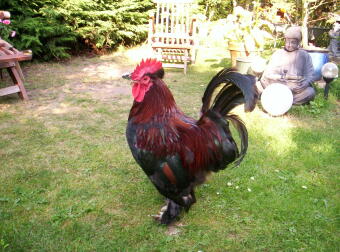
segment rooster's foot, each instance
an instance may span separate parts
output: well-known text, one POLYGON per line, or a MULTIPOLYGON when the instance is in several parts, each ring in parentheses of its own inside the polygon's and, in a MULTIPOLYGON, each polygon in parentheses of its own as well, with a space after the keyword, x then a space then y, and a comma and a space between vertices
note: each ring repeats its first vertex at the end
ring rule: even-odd
POLYGON ((163 214, 167 209, 168 205, 167 206, 168 202, 167 200, 167 204, 162 207, 159 213, 160 214, 152 215, 150 216, 153 217, 156 221, 161 223, 161 219, 163 214))
POLYGON ((173 201, 172 200, 168 200, 168 205, 167 203, 166 209, 161 215, 159 220, 161 224, 165 224, 168 225, 172 223, 177 220, 178 220, 180 214, 183 208, 184 207, 182 207, 173 201))
POLYGON ((172 223, 177 220, 183 208, 172 200, 167 200, 167 205, 162 207, 161 210, 158 215, 151 215, 155 220, 161 224, 165 224, 168 225, 172 223))

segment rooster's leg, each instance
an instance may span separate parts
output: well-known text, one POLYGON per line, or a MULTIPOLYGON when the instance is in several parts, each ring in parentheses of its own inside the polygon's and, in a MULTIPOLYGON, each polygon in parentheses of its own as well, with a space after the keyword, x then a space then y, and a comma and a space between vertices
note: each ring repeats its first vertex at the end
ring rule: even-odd
POLYGON ((182 197, 183 205, 185 209, 186 212, 188 212, 191 206, 195 203, 196 203, 196 199, 194 190, 192 189, 190 193, 186 196, 182 197))
POLYGON ((168 225, 169 224, 176 220, 177 218, 180 214, 183 208, 172 200, 169 200, 167 206, 166 210, 164 212, 161 216, 160 219, 160 223, 168 225))
POLYGON ((190 194, 192 199, 191 205, 195 203, 196 203, 196 198, 195 193, 193 188, 190 194))

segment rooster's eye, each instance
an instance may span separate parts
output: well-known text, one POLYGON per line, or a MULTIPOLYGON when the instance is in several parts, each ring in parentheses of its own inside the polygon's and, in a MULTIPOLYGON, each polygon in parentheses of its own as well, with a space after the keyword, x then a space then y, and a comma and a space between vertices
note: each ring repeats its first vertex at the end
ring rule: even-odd
POLYGON ((150 77, 148 76, 144 76, 141 80, 141 82, 146 83, 148 83, 150 81, 150 77))

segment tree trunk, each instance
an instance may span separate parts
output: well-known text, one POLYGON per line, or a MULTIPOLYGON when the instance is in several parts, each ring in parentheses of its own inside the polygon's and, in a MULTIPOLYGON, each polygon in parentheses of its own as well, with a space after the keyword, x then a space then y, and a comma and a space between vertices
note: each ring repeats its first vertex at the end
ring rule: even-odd
POLYGON ((308 46, 308 21, 310 13, 309 12, 309 4, 308 0, 303 0, 302 20, 302 25, 301 29, 302 33, 302 46, 303 48, 307 48, 308 46))

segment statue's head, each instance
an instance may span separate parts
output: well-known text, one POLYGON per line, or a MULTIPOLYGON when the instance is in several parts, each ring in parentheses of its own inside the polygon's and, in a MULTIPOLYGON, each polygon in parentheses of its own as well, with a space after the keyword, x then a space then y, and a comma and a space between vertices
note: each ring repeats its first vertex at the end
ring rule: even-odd
POLYGON ((284 36, 285 38, 285 47, 284 45, 285 50, 291 52, 296 50, 299 49, 300 41, 301 43, 302 37, 301 28, 296 26, 295 27, 291 27, 287 29, 284 36))

